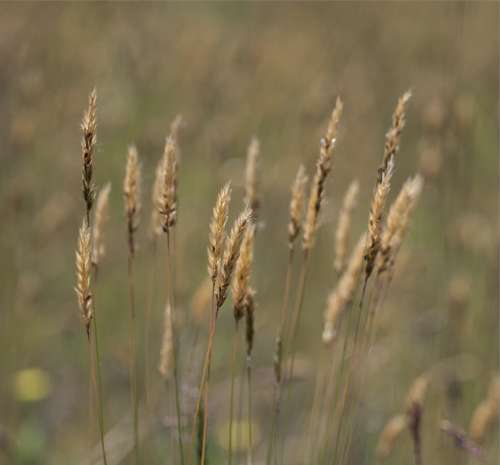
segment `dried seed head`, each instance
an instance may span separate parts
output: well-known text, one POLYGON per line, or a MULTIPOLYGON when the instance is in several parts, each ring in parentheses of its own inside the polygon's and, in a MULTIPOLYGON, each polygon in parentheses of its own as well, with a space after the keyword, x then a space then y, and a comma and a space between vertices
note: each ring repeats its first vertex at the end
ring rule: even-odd
POLYGON ((314 238, 317 227, 318 218, 323 200, 326 179, 332 167, 332 162, 339 120, 343 110, 343 105, 340 99, 337 98, 335 109, 333 111, 329 123, 326 135, 320 139, 320 154, 316 164, 316 171, 313 180, 309 197, 304 225, 303 246, 304 251, 310 250, 314 243, 314 238))
POLYGON ((414 446, 415 462, 417 464, 421 463, 421 423, 423 411, 423 405, 425 396, 430 380, 427 375, 422 375, 417 378, 412 385, 408 393, 406 401, 406 412, 408 423, 408 427, 410 431, 414 446))
POLYGON ((368 240, 365 255, 365 260, 366 264, 365 269, 366 281, 372 273, 374 267, 375 261, 380 250, 381 242, 381 235, 382 219, 385 205, 390 188, 390 182, 393 174, 394 164, 393 158, 390 158, 387 165, 387 169, 381 175, 377 183, 371 205, 368 226, 368 240))
POLYGON ((141 182, 140 175, 140 167, 137 150, 134 146, 130 146, 128 150, 128 156, 126 166, 126 170, 123 187, 125 199, 125 210, 128 226, 128 236, 129 252, 133 255, 135 251, 135 246, 134 235, 139 223, 139 214, 141 206, 140 199, 140 186, 141 182))
POLYGON ((82 157, 82 179, 83 195, 87 211, 87 215, 89 215, 92 208, 95 194, 93 180, 93 163, 94 151, 97 140, 96 131, 97 126, 96 117, 96 91, 94 88, 90 94, 88 100, 88 107, 84 114, 81 126, 83 134, 81 143, 82 157))
POLYGON ((260 150, 260 145, 259 140, 255 137, 253 137, 249 145, 247 153, 245 176, 245 206, 251 210, 254 221, 256 221, 258 209, 260 205, 259 192, 259 175, 258 170, 260 150))
POLYGON ((255 229, 255 225, 248 226, 241 244, 239 256, 236 265, 232 287, 234 311, 234 316, 236 323, 243 317, 245 309, 245 300, 249 290, 249 286, 250 276, 253 259, 253 248, 255 229))
POLYGON ((300 165, 294 182, 292 186, 289 212, 290 218, 288 228, 288 243, 290 248, 292 249, 296 239, 300 233, 304 201, 304 195, 307 178, 303 165, 300 165))
POLYGON ((344 268, 347 255, 349 234, 351 223, 352 212, 355 207, 359 190, 359 182, 355 180, 351 182, 351 183, 344 197, 342 206, 339 214, 339 218, 335 238, 335 251, 334 268, 337 273, 341 273, 344 268))
POLYGON ((408 426, 408 422, 405 415, 396 415, 387 422, 380 435, 377 447, 377 457, 382 460, 388 457, 394 448, 398 439, 408 426))
POLYGON ((165 308, 164 317, 164 325, 160 355, 160 360, 158 368, 160 373, 165 380, 169 380, 172 374, 173 362, 173 341, 172 318, 172 314, 170 304, 167 304, 165 308))
POLYGON ((410 388, 407 395, 406 402, 406 410, 409 411, 411 410, 413 405, 418 405, 422 407, 424 402, 426 393, 430 382, 429 376, 424 374, 416 378, 410 388))
POLYGON ((387 171, 387 166, 390 160, 394 158, 399 148, 400 138, 403 127, 404 128, 406 120, 405 107, 411 96, 411 92, 407 91, 399 98, 394 112, 392 118, 392 126, 386 134, 385 141, 383 161, 379 171, 381 173, 387 171))
POLYGON ((398 250, 400 246, 408 227, 410 216, 417 202, 423 187, 423 179, 419 174, 414 177, 407 180, 404 184, 398 196, 390 208, 387 218, 386 226, 382 235, 380 247, 380 254, 378 266, 378 274, 380 274, 388 269, 390 262, 394 260, 394 255, 398 250))
POLYGON ((180 131, 180 130, 183 126, 184 121, 182 115, 178 114, 179 115, 176 115, 172 122, 170 126, 170 137, 174 139, 174 141, 178 142, 178 135, 180 131))
POLYGON ((478 405, 473 414, 469 429, 470 436, 476 443, 482 443, 494 422, 497 419, 499 411, 498 407, 496 403, 487 398, 478 405))
POLYGON ((241 243, 246 229, 250 221, 251 215, 250 210, 245 209, 235 221, 227 240, 218 278, 216 294, 217 311, 221 308, 227 297, 227 292, 231 279, 234 268, 239 256, 241 243))
POLYGON ((208 272, 214 286, 216 283, 220 267, 222 257, 225 234, 225 227, 227 222, 229 205, 231 193, 231 188, 230 183, 227 183, 220 192, 213 210, 212 220, 210 224, 209 231, 208 262, 208 272))
POLYGON ((85 220, 79 231, 79 235, 76 252, 76 274, 77 278, 75 290, 78 298, 78 302, 83 322, 84 322, 88 338, 90 335, 90 325, 93 317, 92 304, 92 296, 90 287, 91 275, 91 240, 90 229, 85 220))
POLYGON ((94 222, 93 227, 92 256, 92 263, 96 268, 100 261, 105 255, 105 245, 103 239, 103 232, 105 224, 108 220, 109 198, 111 187, 111 183, 108 182, 100 191, 97 198, 94 222))
POLYGON ((337 136, 339 122, 343 112, 343 103, 339 97, 337 97, 336 104, 332 112, 328 125, 327 131, 325 137, 326 141, 331 144, 331 143, 337 136))
POLYGON ((166 140, 163 159, 162 174, 161 193, 158 205, 157 206, 161 219, 162 228, 164 232, 168 232, 170 228, 174 226, 176 222, 177 204, 176 200, 177 174, 177 148, 175 139, 169 135, 166 140))
POLYGON ((366 240, 366 234, 363 234, 359 240, 355 248, 352 253, 348 264, 346 270, 340 279, 336 287, 331 293, 328 298, 327 307, 325 311, 325 320, 322 338, 325 344, 331 343, 335 337, 337 323, 340 316, 346 307, 351 301, 358 286, 359 280, 363 266, 363 257, 366 240))

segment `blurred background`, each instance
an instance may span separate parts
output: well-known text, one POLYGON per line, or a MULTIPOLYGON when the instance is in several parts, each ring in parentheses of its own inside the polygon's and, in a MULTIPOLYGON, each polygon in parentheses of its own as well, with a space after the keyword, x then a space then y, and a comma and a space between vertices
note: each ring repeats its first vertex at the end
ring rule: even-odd
MULTIPOLYGON (((242 208, 246 149, 253 135, 260 139, 261 207, 253 278, 258 302, 255 353, 255 375, 256 461, 263 464, 272 391, 273 346, 286 272, 289 187, 301 162, 312 174, 321 136, 337 95, 345 104, 333 171, 327 183, 326 201, 311 264, 298 345, 301 360, 290 437, 297 433, 310 406, 326 296, 337 281, 333 268, 333 242, 340 203, 348 184, 357 177, 361 193, 354 216, 352 243, 366 227, 369 203, 393 109, 399 96, 409 88, 413 93, 394 178, 392 200, 407 177, 421 170, 426 185, 398 261, 396 277, 381 311, 373 363, 369 364, 361 418, 356 424, 352 464, 374 463, 376 441, 385 422, 404 407, 405 396, 414 379, 436 365, 449 367, 448 375, 430 388, 423 420, 423 445, 425 463, 467 463, 467 459, 437 427, 444 417, 466 429, 498 366, 498 228, 498 5, 492 2, 324 3, 86 3, 2 4, 0 19, 0 188, 2 269, 0 283, 0 464, 88 464, 97 435, 89 419, 87 346, 74 291, 74 255, 78 228, 82 222, 80 124, 90 90, 95 86, 98 96, 95 177, 98 187, 111 180, 110 219, 106 232, 107 252, 95 291, 99 311, 106 421, 111 429, 129 413, 126 239, 122 186, 128 144, 136 143, 143 167, 143 206, 137 258, 137 311, 145 309, 152 281, 156 279, 149 344, 152 370, 156 374, 163 308, 163 248, 159 249, 158 273, 152 273, 155 257, 148 241, 152 181, 170 123, 177 114, 183 114, 176 268, 178 314, 184 324, 180 356, 187 355, 193 335, 193 297, 205 277, 208 224, 218 190, 229 178, 233 182, 232 217, 242 208)), ((209 451, 214 461, 224 459, 227 388, 232 319, 229 304, 220 318, 213 373, 213 412, 209 451)), ((411 440, 405 435, 386 463, 412 463, 411 440)), ((496 464, 499 435, 493 430, 483 443, 488 460, 496 464)), ((147 463, 165 463, 161 432, 148 438, 159 451, 147 463)), ((200 343, 206 340, 206 324, 199 324, 200 343)))

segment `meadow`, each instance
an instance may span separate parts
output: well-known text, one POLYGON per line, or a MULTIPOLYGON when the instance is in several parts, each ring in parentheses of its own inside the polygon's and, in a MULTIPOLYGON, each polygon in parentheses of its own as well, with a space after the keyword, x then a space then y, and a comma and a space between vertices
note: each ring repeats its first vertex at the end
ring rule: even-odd
POLYGON ((1 254, 4 265, 0 283, 0 465, 195 464, 449 464, 500 463, 499 295, 498 110, 499 93, 498 4, 485 2, 177 3, 3 3, 0 18, 0 160, 1 254))

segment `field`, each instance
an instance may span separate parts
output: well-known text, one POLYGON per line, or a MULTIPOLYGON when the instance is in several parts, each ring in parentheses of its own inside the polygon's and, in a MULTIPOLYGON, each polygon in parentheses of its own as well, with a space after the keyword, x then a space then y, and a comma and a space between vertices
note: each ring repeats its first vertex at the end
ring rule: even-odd
MULTIPOLYGON (((498 4, 491 2, 294 2, 50 3, 2 3, 0 19, 0 207, 2 212, 0 302, 0 465, 91 465, 103 463, 100 430, 105 436, 106 464, 314 464, 497 464, 500 459, 499 296, 498 109, 499 95, 498 4), (86 205, 82 196, 82 162, 87 151, 92 169, 85 188, 98 192, 110 181, 109 210, 100 235, 106 249, 97 266, 85 266, 86 205), (225 277, 228 297, 214 321, 215 310, 207 264, 207 250, 223 227, 211 225, 218 193, 231 181, 226 234, 246 205, 252 208, 234 239, 234 257, 219 257, 216 246, 210 253, 220 301, 225 277), (409 190, 408 215, 399 243, 384 251, 374 239, 390 231, 389 212, 404 185, 409 190), (305 169, 304 215, 296 238, 289 238, 291 188, 301 163, 305 169), (337 231, 346 192, 355 180, 359 188, 346 231, 346 259, 336 271, 337 231), (330 293, 335 290, 341 316, 330 325, 334 339, 325 345, 325 311, 330 293), (276 339, 286 309, 281 355, 276 362, 276 339), (359 260, 345 266, 361 235, 359 260), (211 352, 209 376, 201 377, 206 353, 211 352), (159 161, 161 190, 152 194, 159 161), (163 228, 151 234, 152 214, 163 228), (380 271, 381 258, 389 256, 389 270, 380 271), (244 314, 236 334, 234 313, 244 314), (95 336, 97 328, 100 363, 96 363, 95 336), (140 170, 142 180, 136 193, 135 177, 140 170), (79 272, 75 267, 75 252, 79 246, 79 272), (375 270, 367 273, 373 251, 375 270), (276 366, 281 367, 281 381, 276 381, 276 366), (140 165, 134 166, 134 145, 140 165)), ((87 217, 95 226, 95 201, 87 217)), ((97 240, 90 227, 88 248, 97 240)))

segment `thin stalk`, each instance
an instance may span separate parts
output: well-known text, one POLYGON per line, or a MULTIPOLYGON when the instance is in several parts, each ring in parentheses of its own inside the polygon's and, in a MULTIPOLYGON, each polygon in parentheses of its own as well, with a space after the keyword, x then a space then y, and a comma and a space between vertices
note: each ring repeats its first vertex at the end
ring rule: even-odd
MULTIPOLYGON (((287 329, 288 317, 289 297, 291 285, 293 260, 294 254, 294 248, 292 245, 289 250, 287 267, 283 300, 281 311, 280 325, 276 339, 276 351, 281 350, 279 346, 281 346, 283 342, 283 335, 286 334, 287 329)), ((271 424, 271 428, 269 444, 267 455, 266 464, 271 465, 274 442, 278 434, 277 427, 280 410, 280 405, 282 394, 282 382, 283 378, 281 375, 279 380, 276 380, 274 392, 273 409, 271 424)), ((278 369, 281 373, 282 360, 280 360, 276 363, 279 363, 278 369)))
POLYGON ((210 374, 211 363, 214 339, 215 339, 216 320, 217 308, 215 302, 215 285, 213 288, 212 299, 211 328, 207 353, 205 376, 203 391, 204 415, 203 429, 202 446, 202 450, 201 465, 205 465, 206 455, 206 446, 208 430, 208 393, 210 374))
POLYGON ((173 307, 173 291, 171 269, 171 258, 170 235, 167 231, 167 264, 166 268, 167 280, 168 302, 171 308, 170 317, 173 331, 172 344, 173 367, 174 379, 175 399, 177 422, 177 427, 180 457, 181 465, 184 465, 184 457, 182 437, 181 416, 180 402, 179 381, 177 347, 176 334, 177 336, 176 327, 176 323, 174 315, 175 311, 173 307))
POLYGON ((236 361, 238 357, 239 353, 239 336, 238 332, 239 326, 237 322, 235 322, 235 329, 233 337, 233 352, 231 368, 230 402, 229 423, 228 452, 228 465, 232 465, 232 455, 233 449, 232 445, 233 433, 234 401, 234 394, 236 367, 236 361))
MULTIPOLYGON (((336 377, 334 371, 336 365, 332 364, 330 372, 330 380, 328 384, 329 388, 327 391, 325 402, 326 406, 330 406, 327 411, 333 410, 334 414, 334 421, 332 422, 332 427, 334 427, 336 407, 340 397, 340 389, 346 366, 346 358, 349 335, 352 328, 354 316, 352 314, 352 306, 346 310, 348 313, 347 325, 344 338, 340 359, 340 366, 336 377), (334 377, 336 380, 335 384, 333 381, 334 377)), ((328 423, 325 427, 325 433, 323 437, 320 437, 319 446, 321 451, 319 457, 318 463, 324 463, 327 446, 328 429, 328 423)), ((337 448, 337 442, 335 442, 333 447, 337 448)))
POLYGON ((156 236, 152 238, 151 249, 153 261, 153 265, 150 270, 149 285, 146 309, 145 310, 145 388, 144 392, 146 409, 150 412, 151 405, 150 404, 150 394, 148 389, 151 381, 151 363, 150 359, 151 345, 150 341, 151 325, 151 316, 153 304, 155 300, 156 290, 156 280, 158 264, 157 253, 157 241, 156 236))
POLYGON ((322 350, 322 360, 318 363, 316 376, 315 379, 315 386, 312 404, 309 419, 308 436, 308 440, 304 455, 304 463, 312 463, 312 459, 314 442, 314 438, 317 437, 317 432, 314 427, 320 415, 321 409, 321 401, 324 397, 325 385, 327 377, 324 372, 324 368, 325 350, 322 350))
POLYGON ((104 419, 102 395, 102 386, 100 364, 100 355, 98 339, 96 311, 94 303, 93 328, 94 334, 95 362, 96 360, 95 369, 97 392, 96 391, 97 402, 97 406, 100 435, 101 448, 104 465, 107 465, 107 459, 105 450, 104 433, 104 419))
POLYGON ((136 337, 137 325, 135 307, 135 294, 133 274, 133 254, 129 252, 128 259, 128 277, 129 299, 131 324, 130 333, 131 360, 130 375, 133 416, 134 446, 135 465, 139 465, 139 436, 138 413, 139 408, 138 403, 138 391, 137 368, 137 357, 136 348, 137 344, 136 337))
MULTIPOLYGON (((288 372, 284 374, 285 376, 284 383, 293 377, 295 356, 295 345, 298 327, 299 326, 305 291, 305 287, 307 278, 309 258, 310 256, 308 249, 304 250, 302 265, 300 273, 296 304, 292 317, 291 325, 288 332, 288 349, 284 353, 290 355, 290 362, 288 372)), ((284 461, 284 438, 282 438, 282 446, 281 461, 284 461)), ((288 389, 287 395, 288 397, 289 390, 288 389)))
POLYGON ((295 346, 298 328, 301 316, 308 270, 309 257, 310 257, 308 250, 305 250, 304 252, 300 275, 296 306, 293 313, 291 325, 289 333, 289 345, 288 349, 291 359, 287 379, 291 379, 293 376, 295 356, 295 346))
POLYGON ((247 375, 247 387, 248 395, 247 399, 248 403, 248 438, 247 461, 247 465, 253 465, 253 453, 252 455, 253 447, 253 429, 252 402, 252 391, 251 387, 252 383, 252 362, 251 357, 249 354, 247 357, 247 365, 246 369, 247 375))

